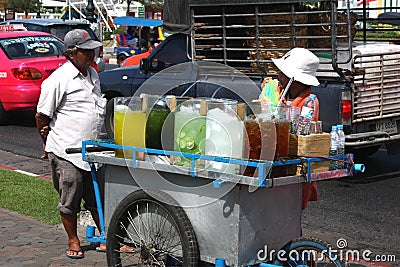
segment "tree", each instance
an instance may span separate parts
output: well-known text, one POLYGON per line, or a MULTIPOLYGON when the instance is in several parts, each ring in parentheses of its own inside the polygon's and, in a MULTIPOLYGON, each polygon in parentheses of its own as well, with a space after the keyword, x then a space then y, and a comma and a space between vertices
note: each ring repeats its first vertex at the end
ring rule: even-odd
POLYGON ((8 1, 6 0, 0 0, 0 10, 4 10, 5 6, 5 3, 8 1))
POLYGON ((28 13, 37 11, 41 6, 41 4, 40 0, 8 0, 6 1, 5 2, 4 7, 11 8, 18 12, 25 12, 25 17, 28 17, 28 13))
MULTIPOLYGON (((161 9, 163 9, 164 1, 165 0, 135 0, 140 3, 146 7, 147 7, 158 10, 161 9)), ((133 0, 126 0, 127 2, 127 14, 125 15, 129 15, 130 6, 132 1, 135 1, 133 0)))
POLYGON ((142 4, 146 7, 148 7, 154 9, 162 9, 164 4, 164 0, 137 0, 138 2, 142 4))

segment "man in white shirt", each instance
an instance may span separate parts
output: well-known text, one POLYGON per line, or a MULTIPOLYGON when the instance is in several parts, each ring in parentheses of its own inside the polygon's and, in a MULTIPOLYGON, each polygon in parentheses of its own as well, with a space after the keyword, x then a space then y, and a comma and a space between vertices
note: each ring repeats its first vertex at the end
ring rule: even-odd
POLYGON ((104 121, 106 101, 101 95, 99 78, 95 69, 91 67, 95 54, 94 49, 101 46, 101 42, 93 41, 87 31, 80 29, 76 29, 67 33, 64 40, 66 50, 65 54, 68 61, 54 72, 42 83, 40 99, 37 107, 36 120, 37 127, 44 142, 44 147, 50 161, 52 170, 53 183, 60 196, 58 206, 63 224, 68 236, 68 248, 66 252, 66 256, 73 259, 84 258, 84 253, 80 246, 80 241, 77 235, 77 215, 80 211, 81 199, 85 200, 85 209, 90 210, 98 228, 100 228, 89 164, 83 161, 80 154, 66 154, 66 148, 80 147, 82 140, 99 138, 104 121))

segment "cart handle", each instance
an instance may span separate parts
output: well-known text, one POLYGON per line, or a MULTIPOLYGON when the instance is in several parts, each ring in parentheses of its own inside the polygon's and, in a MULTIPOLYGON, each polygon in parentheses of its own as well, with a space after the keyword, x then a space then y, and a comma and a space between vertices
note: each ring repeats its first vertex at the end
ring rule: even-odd
MULTIPOLYGON (((103 147, 86 147, 86 151, 89 152, 95 152, 110 151, 114 151, 114 149, 113 148, 103 147)), ((76 148, 68 148, 64 151, 68 154, 78 153, 82 153, 82 148, 80 147, 76 148)))

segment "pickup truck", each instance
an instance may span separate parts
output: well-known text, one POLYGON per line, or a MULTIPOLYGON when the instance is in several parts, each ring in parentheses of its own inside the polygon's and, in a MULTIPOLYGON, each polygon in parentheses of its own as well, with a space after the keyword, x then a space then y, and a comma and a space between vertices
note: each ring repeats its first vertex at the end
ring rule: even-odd
MULTIPOLYGON (((329 132, 332 125, 343 124, 346 137, 346 152, 350 152, 362 157, 374 154, 384 143, 389 153, 400 153, 400 106, 398 99, 400 92, 400 46, 388 43, 368 42, 354 42, 355 25, 358 20, 348 6, 345 10, 339 10, 337 1, 308 2, 304 4, 298 1, 285 1, 285 5, 276 3, 276 1, 248 0, 225 1, 191 0, 180 1, 166 0, 164 6, 164 28, 174 30, 180 29, 179 33, 170 36, 155 49, 147 59, 143 59, 140 66, 115 69, 100 74, 102 90, 108 99, 118 96, 132 96, 150 80, 157 83, 147 87, 153 94, 158 86, 169 83, 177 85, 170 93, 197 96, 208 96, 237 99, 239 97, 228 90, 214 85, 210 86, 205 83, 187 82, 185 75, 193 76, 194 81, 200 74, 170 66, 179 66, 186 62, 203 63, 218 63, 235 69, 259 86, 264 76, 276 76, 276 68, 272 63, 271 58, 280 57, 287 51, 294 47, 306 47, 320 57, 320 66, 318 77, 321 84, 313 89, 320 101, 320 118, 323 122, 323 131, 329 132), (310 3, 316 4, 310 8, 310 3)), ((239 74, 226 73, 205 75, 212 81, 221 80, 231 80, 239 74)), ((248 90, 247 83, 241 93, 246 91, 246 96, 238 99, 257 98, 260 91, 248 90)))

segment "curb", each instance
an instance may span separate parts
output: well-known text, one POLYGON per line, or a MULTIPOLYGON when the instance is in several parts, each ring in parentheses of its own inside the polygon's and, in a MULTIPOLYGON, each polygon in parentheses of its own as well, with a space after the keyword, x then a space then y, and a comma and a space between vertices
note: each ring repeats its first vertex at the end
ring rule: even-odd
POLYGON ((0 169, 3 169, 20 173, 34 177, 42 178, 48 180, 52 181, 51 175, 51 171, 49 161, 20 155, 16 155, 10 152, 0 150, 0 162, 3 162, 0 165, 0 169))

